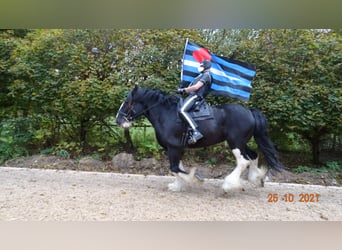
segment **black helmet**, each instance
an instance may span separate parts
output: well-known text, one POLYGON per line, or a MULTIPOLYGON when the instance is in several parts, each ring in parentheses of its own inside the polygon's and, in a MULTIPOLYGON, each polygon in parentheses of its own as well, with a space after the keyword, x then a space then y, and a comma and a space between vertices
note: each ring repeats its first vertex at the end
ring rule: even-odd
POLYGON ((211 67, 211 62, 208 60, 203 60, 201 64, 200 63, 200 67, 203 67, 205 69, 210 69, 211 67))

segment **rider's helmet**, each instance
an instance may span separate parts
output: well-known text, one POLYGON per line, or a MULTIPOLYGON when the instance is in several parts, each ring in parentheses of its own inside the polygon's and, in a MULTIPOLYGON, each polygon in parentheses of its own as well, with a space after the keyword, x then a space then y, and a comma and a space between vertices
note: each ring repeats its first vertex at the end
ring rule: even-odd
POLYGON ((210 69, 211 67, 211 62, 208 60, 203 60, 198 69, 199 72, 201 72, 207 69, 210 69))
POLYGON ((211 68, 211 62, 208 60, 203 60, 201 64, 199 65, 205 69, 207 69, 211 68))

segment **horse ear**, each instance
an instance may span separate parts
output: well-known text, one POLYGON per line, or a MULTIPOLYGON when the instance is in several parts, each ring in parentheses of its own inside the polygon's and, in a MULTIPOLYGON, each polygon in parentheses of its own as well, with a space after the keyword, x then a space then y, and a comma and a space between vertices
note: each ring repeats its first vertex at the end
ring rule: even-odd
POLYGON ((133 92, 133 93, 137 91, 139 87, 137 83, 136 83, 134 88, 132 92, 133 92))

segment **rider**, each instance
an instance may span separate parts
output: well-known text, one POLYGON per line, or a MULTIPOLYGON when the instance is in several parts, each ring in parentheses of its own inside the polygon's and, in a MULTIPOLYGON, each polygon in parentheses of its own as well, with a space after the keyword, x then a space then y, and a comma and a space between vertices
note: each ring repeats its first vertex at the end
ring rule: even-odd
POLYGON ((179 111, 180 114, 185 120, 191 128, 193 130, 192 137, 189 138, 188 143, 193 144, 199 140, 204 137, 197 128, 199 127, 188 112, 192 108, 196 102, 205 98, 210 91, 211 83, 211 77, 210 73, 211 63, 209 60, 203 60, 198 69, 200 73, 189 85, 189 86, 185 88, 181 88, 176 91, 179 93, 189 93, 188 97, 186 97, 182 106, 179 111))

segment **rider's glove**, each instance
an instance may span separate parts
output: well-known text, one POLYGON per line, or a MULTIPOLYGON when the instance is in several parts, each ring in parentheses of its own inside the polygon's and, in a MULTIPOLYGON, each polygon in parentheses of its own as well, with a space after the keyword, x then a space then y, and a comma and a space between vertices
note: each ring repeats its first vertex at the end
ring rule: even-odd
POLYGON ((177 93, 180 94, 186 93, 185 89, 183 88, 181 88, 177 90, 177 93))

